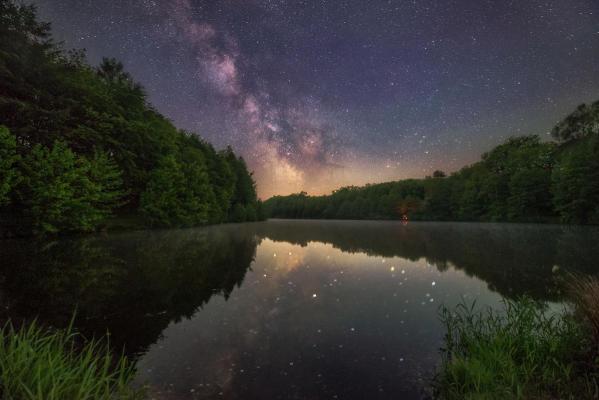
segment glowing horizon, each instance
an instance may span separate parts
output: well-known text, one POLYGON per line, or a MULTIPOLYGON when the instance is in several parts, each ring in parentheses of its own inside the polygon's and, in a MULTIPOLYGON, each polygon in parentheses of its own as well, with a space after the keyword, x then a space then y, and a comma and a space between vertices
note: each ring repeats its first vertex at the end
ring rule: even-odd
POLYGON ((361 1, 307 3, 263 0, 210 2, 195 0, 113 2, 102 0, 91 3, 74 0, 34 0, 43 19, 53 21, 53 33, 69 48, 86 48, 91 63, 98 63, 102 57, 116 57, 147 90, 148 100, 179 127, 198 134, 219 149, 231 145, 254 171, 260 198, 303 191, 321 195, 343 186, 424 177, 439 169, 450 173, 478 159, 482 153, 513 135, 543 134, 581 102, 595 101, 599 90, 599 42, 596 28, 599 24, 599 4, 583 0, 555 3, 542 1, 482 3, 474 0, 462 0, 454 4, 432 0, 376 4, 365 8, 361 1))

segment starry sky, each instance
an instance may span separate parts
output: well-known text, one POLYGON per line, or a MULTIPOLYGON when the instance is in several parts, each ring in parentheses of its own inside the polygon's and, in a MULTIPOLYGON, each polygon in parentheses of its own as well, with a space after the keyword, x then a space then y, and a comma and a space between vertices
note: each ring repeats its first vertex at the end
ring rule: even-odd
POLYGON ((43 20, 52 21, 54 36, 69 48, 86 48, 90 63, 98 64, 103 56, 119 58, 134 78, 146 87, 150 103, 179 127, 195 132, 219 148, 229 145, 245 158, 255 177, 260 198, 303 191, 313 194, 327 193, 338 187, 424 176, 439 168, 449 173, 479 159, 481 154, 513 135, 538 134, 548 138, 549 129, 578 104, 599 99, 599 0, 586 0, 146 0, 33 0, 43 20))

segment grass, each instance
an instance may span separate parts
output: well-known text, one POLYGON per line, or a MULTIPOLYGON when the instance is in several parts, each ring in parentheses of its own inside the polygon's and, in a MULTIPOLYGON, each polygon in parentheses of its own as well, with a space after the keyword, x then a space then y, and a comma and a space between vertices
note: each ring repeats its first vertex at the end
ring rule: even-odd
POLYGON ((575 275, 570 275, 567 280, 566 287, 569 297, 575 306, 577 316, 584 321, 591 331, 593 343, 595 347, 595 351, 599 354, 599 278, 588 277, 575 275))
POLYGON ((114 357, 106 344, 99 341, 85 341, 70 328, 58 331, 47 331, 32 323, 17 330, 10 323, 0 330, 0 397, 4 400, 60 400, 138 399, 141 394, 130 388, 129 383, 133 375, 133 369, 125 357, 114 357))
MULTIPOLYGON (((436 397, 443 399, 588 399, 599 398, 599 361, 597 357, 597 337, 593 335, 591 326, 586 318, 578 318, 578 311, 574 313, 568 311, 557 314, 548 311, 544 306, 529 299, 524 298, 516 301, 505 300, 502 310, 477 310, 475 305, 460 304, 453 310, 441 308, 441 318, 447 330, 443 350, 443 361, 435 382, 436 397)), ((576 303, 576 308, 591 306, 593 310, 597 310, 598 304, 586 304, 587 297, 581 297, 580 303, 576 303)), ((599 283, 593 282, 594 288, 599 288, 599 283)), ((592 311, 594 317, 599 315, 592 311)))

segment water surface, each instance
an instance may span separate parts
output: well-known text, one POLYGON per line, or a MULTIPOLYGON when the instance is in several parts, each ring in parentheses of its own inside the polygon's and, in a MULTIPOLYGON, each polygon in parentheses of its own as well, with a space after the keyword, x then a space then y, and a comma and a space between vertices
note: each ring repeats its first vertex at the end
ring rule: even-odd
POLYGON ((354 399, 421 398, 426 396, 428 383, 438 362, 443 330, 438 320, 438 307, 475 299, 481 305, 497 306, 502 299, 526 295, 555 304, 564 300, 554 277, 566 271, 588 274, 599 272, 599 228, 587 227, 495 224, 369 222, 365 221, 274 221, 183 230, 133 232, 46 241, 15 240, 0 242, 0 297, 3 318, 28 319, 36 316, 45 324, 65 326, 76 308, 76 326, 88 336, 110 333, 111 343, 137 360, 137 383, 148 383, 152 397, 162 399, 354 399))

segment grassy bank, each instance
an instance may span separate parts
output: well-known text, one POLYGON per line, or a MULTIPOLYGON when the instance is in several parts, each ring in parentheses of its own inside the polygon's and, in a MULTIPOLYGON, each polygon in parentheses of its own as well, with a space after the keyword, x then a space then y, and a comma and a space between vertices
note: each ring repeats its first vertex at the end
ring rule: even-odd
POLYGON ((0 398, 5 399, 34 400, 79 400, 138 399, 141 395, 129 387, 129 383, 133 376, 133 369, 124 357, 113 357, 107 345, 97 341, 83 341, 81 337, 70 329, 50 332, 32 324, 23 327, 18 330, 8 323, 0 332, 0 398))
MULTIPOLYGON (((591 319, 599 315, 594 313, 598 305, 596 296, 599 291, 575 294, 575 311, 556 314, 550 311, 544 306, 531 300, 506 301, 502 310, 476 310, 475 306, 462 304, 451 310, 444 308, 440 313, 447 330, 443 351, 443 362, 435 383, 437 397, 443 399, 589 399, 598 398, 599 361, 597 357, 597 343, 591 319)), ((586 283, 599 289, 599 282, 586 283)))

